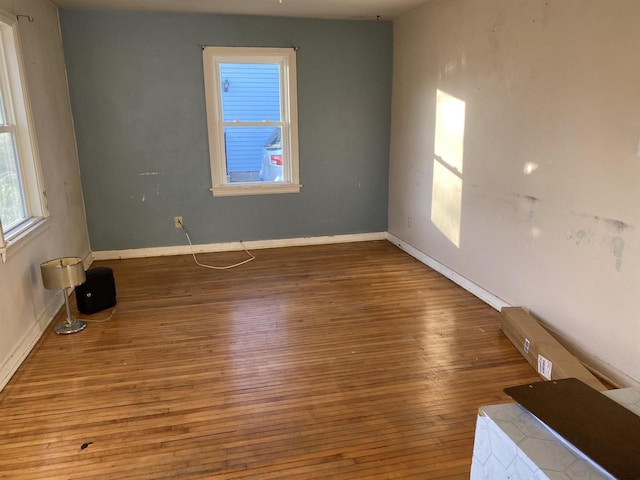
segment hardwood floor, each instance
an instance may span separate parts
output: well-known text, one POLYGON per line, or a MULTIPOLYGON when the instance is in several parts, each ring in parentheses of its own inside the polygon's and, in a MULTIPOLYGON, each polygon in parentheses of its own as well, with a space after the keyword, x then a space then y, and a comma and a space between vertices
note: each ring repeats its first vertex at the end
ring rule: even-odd
MULTIPOLYGON (((62 310, 0 396, 0 478, 93 479, 147 478, 350 479, 386 478, 469 479, 477 407, 508 401, 502 388, 539 379, 498 328, 498 314, 487 305, 385 241, 371 242, 255 251, 256 260, 233 270, 213 271, 195 266, 190 256, 183 256, 96 262, 114 269, 119 303, 112 319, 102 323, 93 322, 82 332, 66 336, 55 335, 52 327, 65 318, 62 310)), ((242 252, 199 255, 199 261, 220 265, 244 259, 242 252)), ((110 314, 106 311, 82 318, 101 320, 110 314)))

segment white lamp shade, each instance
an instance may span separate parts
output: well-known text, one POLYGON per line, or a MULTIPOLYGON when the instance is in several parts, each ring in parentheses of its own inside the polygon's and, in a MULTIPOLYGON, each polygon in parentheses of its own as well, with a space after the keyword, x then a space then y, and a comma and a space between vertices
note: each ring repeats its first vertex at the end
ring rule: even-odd
POLYGON ((65 258, 52 259, 41 264, 41 273, 44 287, 48 289, 58 289, 71 288, 84 283, 86 278, 83 264, 81 258, 75 257, 67 257, 65 258))

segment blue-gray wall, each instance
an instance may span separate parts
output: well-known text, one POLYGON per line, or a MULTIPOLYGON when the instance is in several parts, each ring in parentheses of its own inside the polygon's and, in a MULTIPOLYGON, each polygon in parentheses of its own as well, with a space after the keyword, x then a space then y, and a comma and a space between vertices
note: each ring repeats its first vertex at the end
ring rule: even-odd
POLYGON ((387 231, 387 208, 392 60, 392 23, 384 22, 317 20, 262 17, 102 11, 62 10, 60 16, 92 250, 96 251, 184 244, 182 233, 173 227, 173 216, 182 215, 195 243, 209 243, 387 231), (210 172, 201 51, 201 45, 301 47, 297 56, 301 193, 215 198, 210 193, 210 172))

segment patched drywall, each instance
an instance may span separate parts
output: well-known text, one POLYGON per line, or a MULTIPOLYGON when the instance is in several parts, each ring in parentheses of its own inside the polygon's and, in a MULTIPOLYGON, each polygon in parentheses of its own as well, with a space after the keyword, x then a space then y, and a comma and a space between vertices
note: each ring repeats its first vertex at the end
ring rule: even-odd
POLYGON ((390 173, 389 232, 510 304, 525 307, 568 342, 583 358, 621 384, 640 382, 640 238, 640 159, 637 152, 640 135, 640 99, 637 80, 640 76, 639 30, 640 3, 630 0, 607 2, 579 0, 436 0, 394 22, 394 76, 390 173), (460 172, 450 167, 459 160, 443 158, 435 151, 437 122, 446 122, 464 138, 460 172), (438 90, 465 103, 464 125, 456 125, 451 114, 437 109, 438 90), (434 208, 459 216, 457 243, 431 219, 434 208), (453 196, 457 184, 461 194, 453 196))

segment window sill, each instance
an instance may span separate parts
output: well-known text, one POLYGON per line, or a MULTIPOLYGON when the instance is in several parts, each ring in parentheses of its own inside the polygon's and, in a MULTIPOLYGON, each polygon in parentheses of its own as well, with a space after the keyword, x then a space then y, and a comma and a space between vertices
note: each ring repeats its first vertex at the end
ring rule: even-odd
POLYGON ((270 194, 299 193, 302 185, 298 184, 272 184, 244 183, 246 184, 216 186, 211 189, 214 197, 233 196, 255 195, 270 194))
POLYGON ((5 239, 6 245, 0 249, 3 264, 6 260, 8 255, 13 255, 42 233, 47 230, 50 223, 49 221, 49 217, 33 217, 5 234, 5 239))

